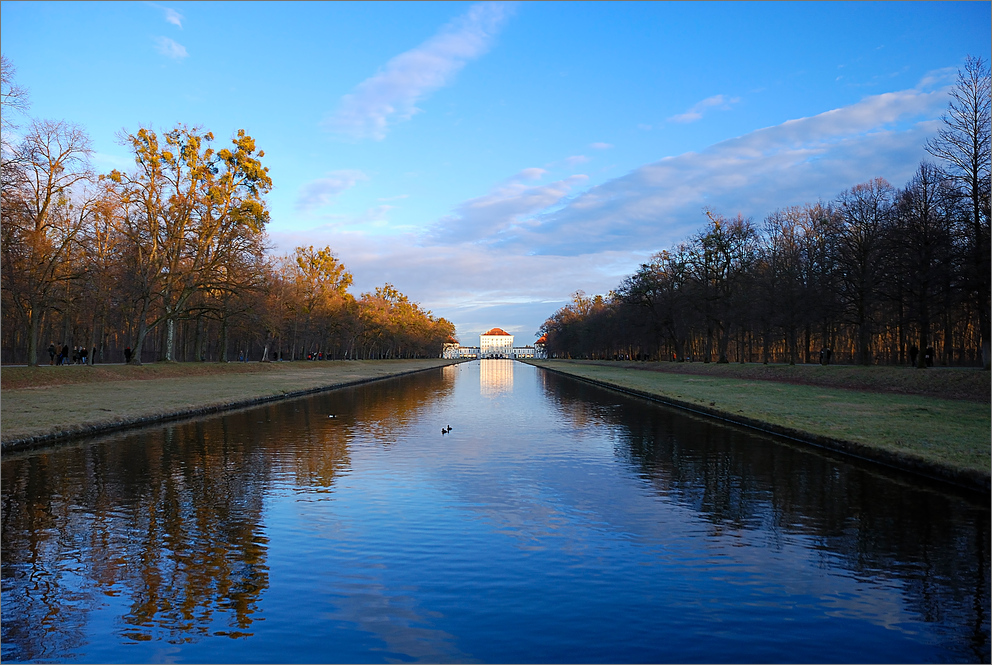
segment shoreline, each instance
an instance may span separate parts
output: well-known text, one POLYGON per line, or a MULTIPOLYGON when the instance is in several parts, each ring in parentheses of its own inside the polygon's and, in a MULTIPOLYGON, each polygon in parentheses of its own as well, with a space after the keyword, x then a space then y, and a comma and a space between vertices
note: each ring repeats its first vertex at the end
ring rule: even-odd
MULTIPOLYGON (((627 394, 698 415, 784 438, 794 442, 825 450, 911 474, 969 491, 988 495, 992 489, 992 473, 978 469, 939 463, 910 453, 891 450, 855 441, 822 435, 794 427, 789 427, 749 416, 667 395, 662 392, 654 392, 583 375, 566 366, 553 367, 554 361, 532 361, 528 359, 520 361, 529 365, 588 383, 605 389, 627 394)), ((644 371, 630 368, 614 368, 631 373, 644 371)))
MULTIPOLYGON (((465 361, 444 359, 419 359, 413 360, 359 361, 324 361, 346 365, 269 366, 274 370, 296 372, 296 379, 308 378, 311 384, 294 390, 279 388, 280 383, 286 384, 286 379, 255 387, 244 388, 246 374, 211 374, 182 378, 146 378, 98 383, 107 397, 116 393, 127 394, 142 389, 150 393, 169 387, 163 382, 180 382, 174 385, 188 389, 187 398, 196 396, 197 390, 210 380, 219 380, 221 393, 243 393, 230 399, 216 398, 199 406, 174 407, 160 410, 146 409, 133 414, 47 425, 21 426, 16 433, 0 440, 0 453, 20 452, 62 443, 70 443, 83 438, 234 410, 403 376, 453 365, 465 361), (390 363, 408 368, 398 371, 375 371, 390 363), (323 382, 320 377, 344 374, 344 370, 350 373, 330 382, 323 382), (356 375, 356 370, 367 370, 364 375, 356 375)), ((5 391, 0 418, 11 409, 27 409, 24 402, 34 397, 48 397, 50 402, 66 398, 92 387, 95 383, 78 383, 66 385, 31 387, 5 391)), ((10 423, 4 423, 5 431, 10 423)))

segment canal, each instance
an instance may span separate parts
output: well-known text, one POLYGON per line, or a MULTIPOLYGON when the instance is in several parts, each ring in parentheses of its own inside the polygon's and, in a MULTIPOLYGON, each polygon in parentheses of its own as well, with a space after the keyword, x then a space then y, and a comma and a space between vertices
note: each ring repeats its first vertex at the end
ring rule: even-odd
POLYGON ((988 662, 990 658, 990 511, 987 497, 971 497, 907 477, 688 415, 511 361, 483 360, 270 405, 94 439, 59 448, 7 455, 2 460, 2 661, 88 662, 988 662))

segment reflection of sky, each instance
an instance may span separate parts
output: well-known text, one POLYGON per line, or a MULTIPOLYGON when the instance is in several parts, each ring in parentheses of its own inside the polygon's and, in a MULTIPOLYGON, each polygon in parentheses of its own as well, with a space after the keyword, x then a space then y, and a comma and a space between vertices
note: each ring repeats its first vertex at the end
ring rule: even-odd
MULTIPOLYGON (((647 472, 632 456, 631 438, 638 410, 625 398, 606 393, 598 400, 555 394, 536 369, 511 361, 478 361, 447 368, 434 375, 377 384, 283 404, 292 419, 278 419, 275 406, 251 424, 267 448, 245 459, 266 460, 257 538, 265 538, 268 586, 260 595, 249 637, 232 637, 220 614, 191 619, 191 629, 126 647, 126 660, 367 662, 371 661, 492 662, 905 661, 966 659, 970 653, 954 641, 970 627, 952 623, 973 592, 934 578, 928 591, 941 611, 936 621, 924 621, 910 594, 911 574, 926 562, 899 559, 891 569, 878 567, 892 552, 847 551, 814 529, 783 529, 765 495, 749 497, 750 518, 736 523, 707 513, 675 490, 702 486, 700 477, 665 478, 670 469, 647 472), (852 567, 854 557, 870 560, 872 568, 852 567)), ((119 620, 133 601, 122 593, 90 611, 81 650, 88 660, 120 660, 119 620)), ((683 440, 680 455, 705 458, 705 444, 683 440)), ((242 494, 218 498, 221 510, 235 508, 242 494)), ((230 470, 232 484, 242 474, 262 474, 243 465, 230 470)), ((923 529, 910 515, 899 528, 923 529)), ((851 505, 851 515, 871 507, 851 505)))
POLYGON ((472 658, 507 661, 583 655, 594 660, 658 659, 657 641, 669 640, 674 660, 721 660, 712 654, 749 653, 748 660, 889 660, 893 653, 916 654, 914 644, 928 632, 905 606, 901 582, 861 579, 845 570, 842 561, 802 534, 770 533, 760 527, 720 530, 686 506, 661 496, 629 466, 616 464, 620 433, 593 414, 577 417, 557 411, 542 391, 534 370, 510 361, 499 361, 522 374, 509 384, 500 369, 481 361, 460 366, 461 383, 388 449, 358 443, 352 450, 354 473, 316 527, 353 569, 349 580, 333 572, 331 587, 349 587, 331 614, 374 634, 384 649, 437 660, 472 658), (488 400, 494 383, 513 393, 505 408, 488 400), (411 646, 431 640, 441 649, 426 655, 411 646), (453 431, 443 437, 426 421, 453 424, 453 431), (500 634, 507 622, 518 631, 508 643, 500 634), (799 648, 794 641, 807 630, 817 636, 799 648), (694 640, 704 640, 711 650, 695 653, 694 640), (575 650, 587 638, 596 645, 575 650), (476 372, 482 391, 472 391, 476 372))

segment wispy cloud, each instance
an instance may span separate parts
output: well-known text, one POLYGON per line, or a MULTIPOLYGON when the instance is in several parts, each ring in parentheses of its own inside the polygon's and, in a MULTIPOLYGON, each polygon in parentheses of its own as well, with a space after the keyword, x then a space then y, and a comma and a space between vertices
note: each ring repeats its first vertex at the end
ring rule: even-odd
POLYGON ((513 10, 513 4, 495 3, 474 4, 466 13, 447 24, 435 35, 422 44, 393 58, 375 75, 359 84, 352 92, 344 96, 339 109, 325 123, 328 128, 346 138, 383 140, 392 125, 410 118, 420 110, 415 105, 435 91, 450 84, 457 73, 470 61, 481 56, 489 50, 498 32, 513 10))
POLYGON ((185 47, 171 39, 163 36, 155 37, 156 50, 161 54, 170 58, 180 60, 189 56, 185 47))
POLYGON ((337 170, 329 173, 321 178, 310 181, 301 186, 295 203, 296 209, 302 212, 307 212, 331 204, 340 193, 354 186, 360 181, 368 180, 368 176, 360 170, 337 170))
POLYGON ((540 213, 523 224, 519 242, 533 252, 582 254, 597 246, 634 249, 649 244, 660 250, 700 226, 701 211, 705 205, 729 212, 761 217, 779 207, 832 197, 848 187, 880 175, 898 185, 909 177, 924 153, 923 146, 947 100, 947 90, 928 91, 913 89, 867 97, 856 104, 756 131, 712 146, 698 153, 687 153, 648 164, 575 196, 559 209, 540 213))
POLYGON ((608 143, 602 142, 597 142, 590 144, 589 148, 590 147, 597 150, 604 150, 609 149, 614 147, 613 145, 608 143))
POLYGON ((162 12, 166 21, 182 29, 182 23, 184 16, 176 10, 156 3, 148 2, 147 5, 155 8, 162 12))
POLYGON ((457 206, 452 214, 440 220, 428 235, 446 242, 470 242, 483 239, 490 243, 505 240, 519 231, 518 225, 532 215, 560 203, 574 187, 586 181, 588 176, 579 174, 544 185, 527 185, 520 181, 543 173, 542 169, 526 169, 495 188, 488 194, 467 201, 457 206))
POLYGON ((760 218, 779 207, 830 198, 848 187, 880 175, 898 185, 907 179, 924 153, 923 146, 947 100, 947 89, 929 90, 917 88, 867 97, 855 104, 758 130, 711 146, 702 151, 672 156, 640 167, 627 174, 576 194, 586 177, 579 176, 544 185, 528 185, 518 179, 505 182, 486 195, 455 206, 453 214, 441 220, 430 237, 435 242, 473 242, 483 246, 515 247, 530 254, 583 255, 605 247, 619 251, 657 250, 676 242, 699 227, 703 208, 709 206, 729 214, 739 212, 760 218))
MULTIPOLYGON (((711 146, 703 150, 669 157, 640 167, 620 177, 582 191, 587 181, 583 175, 540 185, 547 172, 529 167, 496 184, 490 192, 457 205, 428 231, 373 235, 350 226, 285 233, 272 232, 273 241, 290 251, 295 244, 330 244, 354 274, 356 293, 387 281, 402 284, 406 294, 456 323, 459 335, 470 336, 496 324, 519 332, 523 340, 576 289, 602 294, 613 288, 653 252, 670 246, 702 227, 704 205, 731 216, 738 211, 758 219, 780 207, 831 198, 850 186, 880 175, 901 187, 924 155, 923 144, 936 130, 947 100, 947 80, 931 88, 929 78, 914 89, 867 97, 855 104, 759 130, 711 146)), ((372 218, 386 211, 369 210, 372 218)))
POLYGON ((524 169, 509 179, 509 181, 538 180, 548 172, 545 169, 534 167, 524 169))
POLYGON ((273 231, 270 235, 278 253, 289 253, 298 245, 331 246, 355 277, 353 293, 370 291, 385 282, 396 284, 414 301, 427 305, 435 315, 444 316, 456 324, 460 338, 469 342, 495 324, 519 335, 519 343, 534 343, 540 323, 577 289, 592 293, 605 293, 648 257, 648 253, 631 261, 629 253, 597 249, 595 253, 577 259, 571 256, 529 256, 517 251, 470 244, 450 245, 426 244, 414 233, 395 235, 372 235, 329 226, 297 232, 273 231))
POLYGON ((732 105, 740 101, 740 97, 728 98, 721 94, 705 99, 697 103, 685 112, 668 118, 668 122, 683 123, 690 123, 700 120, 705 112, 711 109, 725 110, 730 109, 732 105))

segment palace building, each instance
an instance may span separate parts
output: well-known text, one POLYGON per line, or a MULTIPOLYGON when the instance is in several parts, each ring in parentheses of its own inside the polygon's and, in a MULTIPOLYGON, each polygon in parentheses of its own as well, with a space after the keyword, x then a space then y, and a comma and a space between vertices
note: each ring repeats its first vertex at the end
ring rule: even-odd
POLYGON ((480 340, 480 357, 485 358, 511 358, 513 354, 513 336, 498 327, 492 329, 481 335, 480 340))
POLYGON ((513 347, 514 336, 500 328, 495 327, 480 336, 480 343, 478 347, 468 347, 462 346, 451 337, 443 348, 442 358, 467 358, 471 359, 486 358, 500 358, 507 359, 540 357, 540 352, 533 346, 513 347))

